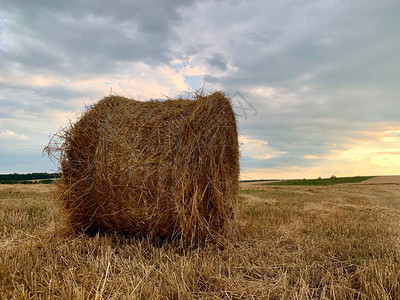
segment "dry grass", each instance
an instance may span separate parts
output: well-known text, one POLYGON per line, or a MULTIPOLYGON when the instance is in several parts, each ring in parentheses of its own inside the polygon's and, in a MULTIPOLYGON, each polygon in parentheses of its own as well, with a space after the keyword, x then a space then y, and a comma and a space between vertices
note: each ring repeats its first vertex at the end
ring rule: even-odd
POLYGON ((11 186, 1 185, 0 190, 0 298, 11 299, 62 299, 400 299, 400 185, 341 185, 322 187, 248 186, 240 193, 238 210, 236 216, 237 231, 221 244, 209 244, 195 249, 185 250, 173 243, 156 245, 148 240, 110 234, 91 237, 83 235, 76 236, 65 228, 65 223, 57 209, 50 186, 11 186))

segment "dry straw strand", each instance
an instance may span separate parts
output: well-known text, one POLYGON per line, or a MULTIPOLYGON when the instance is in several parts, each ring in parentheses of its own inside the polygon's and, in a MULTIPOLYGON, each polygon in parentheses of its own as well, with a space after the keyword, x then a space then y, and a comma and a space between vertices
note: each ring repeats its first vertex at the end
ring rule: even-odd
POLYGON ((113 230, 138 236, 160 237, 170 239, 179 239, 183 245, 192 245, 225 233, 230 223, 238 192, 239 160, 238 138, 236 120, 230 101, 223 92, 217 92, 207 95, 197 94, 194 100, 178 99, 174 100, 141 102, 118 96, 106 97, 88 109, 76 122, 59 132, 45 149, 49 154, 59 160, 62 173, 62 177, 58 185, 58 195, 69 215, 70 222, 75 230, 91 233, 100 230, 113 230))

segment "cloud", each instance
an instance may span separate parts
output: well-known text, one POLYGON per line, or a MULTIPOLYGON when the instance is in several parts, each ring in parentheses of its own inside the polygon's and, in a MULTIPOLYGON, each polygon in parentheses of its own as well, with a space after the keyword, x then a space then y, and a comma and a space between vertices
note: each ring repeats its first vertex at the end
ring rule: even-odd
POLYGON ((277 94, 278 92, 275 88, 271 87, 266 87, 261 86, 257 87, 254 87, 250 89, 248 89, 245 91, 252 95, 258 95, 256 96, 261 97, 264 99, 269 98, 277 94))
POLYGON ((194 66, 188 65, 184 67, 180 69, 179 68, 179 73, 185 76, 200 76, 205 75, 205 72, 203 68, 199 66, 194 66))
POLYGON ((214 54, 209 58, 206 60, 208 64, 212 67, 214 67, 222 71, 226 71, 228 68, 228 66, 225 58, 223 54, 221 53, 218 53, 214 54))
POLYGON ((316 155, 304 155, 303 158, 306 159, 318 159, 320 158, 316 155))
POLYGON ((26 135, 22 134, 18 134, 11 130, 8 130, 0 132, 0 137, 4 138, 8 138, 20 140, 28 140, 28 137, 26 135))
POLYGON ((150 65, 157 65, 161 63, 167 63, 172 57, 169 51, 169 45, 176 40, 175 28, 180 22, 179 8, 191 5, 191 1, 176 1, 162 2, 154 1, 115 1, 112 6, 106 1, 69 1, 68 5, 49 1, 41 1, 33 5, 29 2, 19 3, 11 1, 3 1, 0 10, 0 14, 4 16, 1 26, 3 27, 2 38, 3 49, 2 57, 11 66, 25 70, 48 72, 55 74, 62 72, 71 76, 83 76, 103 74, 116 71, 128 62, 143 62, 150 65))
POLYGON ((364 168, 367 166, 375 166, 376 169, 385 170, 385 174, 398 174, 400 171, 400 136, 397 135, 400 133, 400 128, 388 128, 387 130, 379 132, 368 132, 365 134, 371 136, 371 138, 367 140, 356 141, 352 146, 338 154, 340 158, 350 161, 350 164, 356 168, 364 168))
POLYGON ((244 135, 239 135, 239 142, 241 146, 242 156, 249 157, 258 160, 265 160, 281 156, 286 153, 279 150, 268 145, 268 142, 258 139, 251 138, 244 135))
MULTIPOLYGON (((241 169, 241 179, 296 178, 308 178, 329 177, 332 175, 340 176, 375 175, 391 175, 400 173, 400 140, 398 124, 393 124, 387 128, 387 123, 377 123, 368 130, 360 132, 358 138, 348 139, 344 144, 328 144, 323 152, 319 147, 319 154, 300 154, 293 158, 292 153, 288 152, 283 155, 267 160, 246 160, 246 157, 242 158, 247 166, 241 169)), ((313 147, 304 147, 309 150, 313 147)))

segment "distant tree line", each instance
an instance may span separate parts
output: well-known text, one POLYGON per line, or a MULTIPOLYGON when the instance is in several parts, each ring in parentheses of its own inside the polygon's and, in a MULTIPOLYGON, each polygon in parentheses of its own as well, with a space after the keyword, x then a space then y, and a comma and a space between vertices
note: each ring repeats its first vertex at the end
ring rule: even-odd
POLYGON ((61 177, 61 173, 30 173, 26 174, 15 173, 11 174, 0 174, 0 184, 17 184, 44 183, 51 183, 55 180, 53 179, 59 178, 61 177))

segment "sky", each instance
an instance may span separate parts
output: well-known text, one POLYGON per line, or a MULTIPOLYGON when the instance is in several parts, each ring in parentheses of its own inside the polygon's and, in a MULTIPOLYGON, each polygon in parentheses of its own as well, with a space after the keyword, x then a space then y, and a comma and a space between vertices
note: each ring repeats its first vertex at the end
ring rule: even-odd
POLYGON ((59 167, 41 154, 52 135, 78 118, 85 107, 108 95, 111 88, 113 93, 143 101, 183 95, 203 88, 208 92, 222 90, 231 98, 237 116, 241 154, 241 179, 306 178, 369 175, 400 175, 400 4, 399 0, 311 1, 230 0, 224 1, 125 1, 79 0, 63 1, 43 0, 31 1, 0 0, 0 173, 27 172, 55 172, 59 167))

